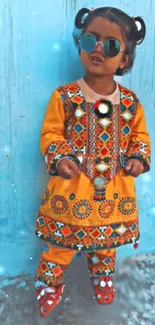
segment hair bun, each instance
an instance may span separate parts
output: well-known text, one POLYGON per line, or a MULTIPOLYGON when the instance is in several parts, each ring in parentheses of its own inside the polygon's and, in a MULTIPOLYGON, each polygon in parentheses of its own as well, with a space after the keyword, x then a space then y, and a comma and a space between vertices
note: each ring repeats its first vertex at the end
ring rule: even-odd
POLYGON ((135 17, 134 20, 137 30, 136 44, 139 45, 142 43, 145 38, 146 32, 146 26, 144 20, 140 17, 135 17))
POLYGON ((84 27, 85 21, 87 17, 84 17, 87 15, 88 17, 89 12, 90 14, 90 9, 84 8, 83 8, 77 13, 75 20, 75 26, 76 28, 81 29, 84 27))

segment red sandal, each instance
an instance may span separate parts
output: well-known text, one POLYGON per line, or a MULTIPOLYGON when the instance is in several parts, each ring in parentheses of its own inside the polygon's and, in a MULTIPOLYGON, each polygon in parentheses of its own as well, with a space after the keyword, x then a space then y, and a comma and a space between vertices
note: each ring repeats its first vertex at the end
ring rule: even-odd
POLYGON ((99 277, 93 276, 92 281, 93 286, 96 300, 98 304, 109 304, 113 303, 113 302, 115 298, 115 289, 112 280, 112 276, 101 276, 99 277))
POLYGON ((48 316, 50 312, 54 309, 61 300, 65 285, 62 285, 58 288, 45 286, 41 286, 36 290, 38 303, 39 307, 39 311, 40 315, 44 318, 48 316))

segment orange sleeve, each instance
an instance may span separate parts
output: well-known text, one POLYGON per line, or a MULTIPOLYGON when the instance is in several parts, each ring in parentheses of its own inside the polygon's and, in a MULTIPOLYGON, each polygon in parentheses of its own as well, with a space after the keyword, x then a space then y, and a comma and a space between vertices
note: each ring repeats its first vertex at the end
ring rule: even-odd
POLYGON ((140 102, 138 102, 137 107, 134 123, 133 129, 131 133, 128 150, 126 155, 127 159, 134 158, 138 159, 143 163, 144 167, 144 172, 145 172, 149 171, 150 167, 151 146, 150 142, 150 138, 147 129, 145 117, 143 108, 140 102))
POLYGON ((64 100, 61 91, 55 90, 53 94, 50 99, 45 115, 42 127, 40 139, 40 148, 42 153, 45 157, 48 172, 52 175, 57 175, 56 164, 58 160, 69 155, 70 159, 75 160, 76 162, 76 158, 72 148, 67 142, 67 140, 65 137, 65 121, 64 100))

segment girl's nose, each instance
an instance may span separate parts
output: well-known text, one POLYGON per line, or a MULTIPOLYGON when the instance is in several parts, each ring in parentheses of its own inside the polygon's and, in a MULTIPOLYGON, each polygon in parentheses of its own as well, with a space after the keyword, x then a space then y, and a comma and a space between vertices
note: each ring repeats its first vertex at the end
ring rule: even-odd
POLYGON ((95 52, 102 53, 102 43, 98 42, 95 49, 95 52))

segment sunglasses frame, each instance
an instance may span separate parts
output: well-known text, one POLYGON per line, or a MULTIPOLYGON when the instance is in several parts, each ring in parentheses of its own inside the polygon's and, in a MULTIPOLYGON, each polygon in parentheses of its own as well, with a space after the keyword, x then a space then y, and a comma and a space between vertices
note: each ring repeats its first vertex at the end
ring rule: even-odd
POLYGON ((94 49, 92 50, 94 51, 84 51, 81 47, 80 45, 80 48, 81 50, 86 53, 93 53, 95 50, 98 44, 101 44, 102 46, 102 55, 104 55, 104 57, 111 58, 112 58, 116 57, 119 53, 124 51, 125 50, 121 48, 121 44, 120 43, 117 39, 113 38, 110 38, 103 42, 99 41, 97 41, 95 36, 93 34, 89 33, 84 33, 81 37, 79 41, 79 44, 81 44, 81 40, 84 35, 89 35, 93 36, 96 41, 96 44, 94 49), (104 52, 104 44, 108 41, 110 40, 113 40, 118 42, 120 46, 120 49, 118 54, 114 56, 107 56, 104 52))

